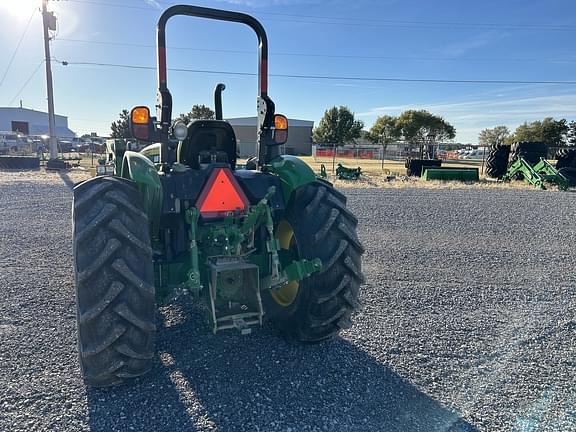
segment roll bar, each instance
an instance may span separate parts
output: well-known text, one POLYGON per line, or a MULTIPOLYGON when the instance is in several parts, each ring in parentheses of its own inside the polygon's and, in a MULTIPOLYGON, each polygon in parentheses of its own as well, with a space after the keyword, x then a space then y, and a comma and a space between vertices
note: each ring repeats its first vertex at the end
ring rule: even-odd
MULTIPOLYGON (((258 59, 258 99, 257 103, 258 115, 258 152, 260 163, 270 158, 266 143, 271 137, 270 129, 273 123, 274 105, 268 96, 268 45, 267 36, 263 27, 255 18, 243 13, 208 8, 188 5, 176 5, 169 8, 160 16, 157 26, 157 63, 158 83, 157 106, 157 117, 160 122, 161 134, 164 138, 163 151, 166 146, 170 127, 172 108, 172 98, 167 86, 166 36, 165 31, 168 20, 174 16, 181 15, 242 23, 247 25, 253 29, 258 39, 259 54, 258 59)), ((160 153, 166 155, 167 151, 160 153)))

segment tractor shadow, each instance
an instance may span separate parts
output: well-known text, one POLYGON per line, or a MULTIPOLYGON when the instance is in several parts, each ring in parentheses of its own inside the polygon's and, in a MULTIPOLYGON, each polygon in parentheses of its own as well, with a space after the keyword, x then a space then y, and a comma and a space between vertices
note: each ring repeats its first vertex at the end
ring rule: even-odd
POLYGON ((228 331, 214 336, 208 331, 199 311, 187 306, 186 321, 159 330, 157 363, 152 373, 130 384, 110 389, 88 391, 89 419, 92 431, 127 430, 163 430, 184 431, 209 430, 232 431, 302 431, 306 430, 331 431, 433 431, 470 432, 478 430, 452 411, 430 397, 373 357, 344 339, 313 345, 294 344, 281 339, 268 324, 248 337, 228 331))

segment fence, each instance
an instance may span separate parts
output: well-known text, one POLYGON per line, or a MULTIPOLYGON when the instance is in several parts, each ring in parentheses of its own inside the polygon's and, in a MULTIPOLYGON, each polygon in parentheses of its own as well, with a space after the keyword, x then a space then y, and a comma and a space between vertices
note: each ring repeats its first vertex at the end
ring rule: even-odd
POLYGON ((328 157, 332 158, 336 150, 336 157, 348 158, 363 159, 379 159, 381 154, 381 150, 367 149, 355 148, 357 149, 349 149, 336 147, 336 149, 332 148, 319 148, 313 147, 313 156, 318 158, 323 157, 328 157))
MULTIPOLYGON (((419 146, 413 146, 411 150, 409 144, 399 143, 388 145, 385 150, 380 146, 355 146, 347 145, 343 146, 325 145, 314 145, 312 148, 312 155, 315 159, 340 158, 379 160, 383 159, 394 160, 400 160, 408 158, 406 157, 420 158, 420 150, 419 146)), ((434 144, 436 157, 445 158, 448 154, 445 150, 440 150, 443 144, 434 144)), ((456 159, 457 154, 449 154, 456 159)))

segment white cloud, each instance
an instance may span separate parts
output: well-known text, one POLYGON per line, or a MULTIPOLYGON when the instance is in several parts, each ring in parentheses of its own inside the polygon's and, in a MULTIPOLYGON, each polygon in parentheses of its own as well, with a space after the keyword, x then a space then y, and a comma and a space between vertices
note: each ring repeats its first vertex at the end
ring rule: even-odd
POLYGON ((144 1, 146 4, 151 6, 157 9, 162 9, 162 8, 159 3, 155 0, 144 0, 144 1))
POLYGON ((488 98, 456 102, 449 101, 429 104, 422 103, 407 105, 396 105, 375 107, 366 112, 355 114, 359 117, 371 120, 382 114, 397 115, 403 111, 410 109, 424 109, 443 117, 457 128, 457 140, 464 142, 476 142, 480 130, 500 125, 506 125, 512 129, 526 121, 540 120, 546 117, 563 118, 572 119, 576 118, 576 92, 570 93, 551 95, 530 95, 512 97, 508 96, 488 98))
POLYGON ((488 31, 454 43, 443 46, 440 52, 441 55, 447 57, 459 57, 475 49, 484 47, 493 43, 507 36, 507 33, 496 31, 488 31))

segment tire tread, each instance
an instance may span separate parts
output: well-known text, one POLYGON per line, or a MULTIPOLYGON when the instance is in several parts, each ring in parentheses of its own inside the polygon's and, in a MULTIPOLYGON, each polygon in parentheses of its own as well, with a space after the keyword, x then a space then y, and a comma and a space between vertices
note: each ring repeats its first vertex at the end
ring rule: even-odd
POLYGON ((297 190, 287 211, 287 219, 294 228, 300 256, 307 259, 320 258, 323 264, 322 271, 300 281, 301 291, 293 307, 285 312, 277 310, 270 297, 264 302, 273 310, 267 310, 267 314, 284 333, 302 342, 317 342, 333 338, 343 329, 349 328, 352 324, 351 315, 360 306, 359 297, 360 285, 364 279, 361 272, 361 255, 365 251, 356 233, 358 220, 346 205, 346 201, 343 194, 324 182, 317 181, 306 185, 297 190))
POLYGON ((153 266, 147 217, 142 208, 140 193, 133 182, 115 177, 97 177, 77 185, 74 189, 73 217, 74 229, 73 239, 77 305, 78 341, 80 361, 85 382, 92 386, 106 386, 120 384, 126 379, 142 375, 151 369, 154 354, 155 318, 155 295, 153 266))

